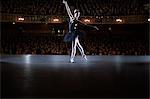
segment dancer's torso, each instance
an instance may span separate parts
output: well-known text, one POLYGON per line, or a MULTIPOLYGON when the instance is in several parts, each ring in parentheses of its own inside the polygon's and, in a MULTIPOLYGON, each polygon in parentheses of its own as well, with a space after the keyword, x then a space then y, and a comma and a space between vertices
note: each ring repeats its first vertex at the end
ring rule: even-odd
POLYGON ((74 33, 78 31, 78 23, 80 23, 76 20, 72 21, 74 22, 69 22, 69 32, 74 33))

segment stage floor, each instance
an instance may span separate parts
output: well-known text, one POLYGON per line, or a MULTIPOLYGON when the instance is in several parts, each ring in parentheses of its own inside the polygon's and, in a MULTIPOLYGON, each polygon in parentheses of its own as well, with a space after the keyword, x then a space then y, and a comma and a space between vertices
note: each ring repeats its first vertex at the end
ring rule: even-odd
POLYGON ((2 55, 0 60, 1 64, 1 92, 2 90, 1 97, 4 98, 61 98, 101 98, 149 98, 149 74, 150 60, 150 56, 87 56, 88 60, 87 62, 83 60, 81 56, 75 56, 75 63, 69 63, 69 55, 2 55))

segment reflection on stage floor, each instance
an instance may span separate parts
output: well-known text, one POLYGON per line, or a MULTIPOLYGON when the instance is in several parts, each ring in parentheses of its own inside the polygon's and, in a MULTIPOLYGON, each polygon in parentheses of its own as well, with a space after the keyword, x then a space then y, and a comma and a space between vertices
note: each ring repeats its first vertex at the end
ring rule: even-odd
POLYGON ((69 55, 2 55, 0 60, 1 64, 1 83, 2 98, 42 98, 79 98, 77 97, 84 98, 141 98, 149 98, 149 74, 150 56, 87 56, 88 61, 84 61, 81 56, 75 56, 75 63, 69 63, 69 55))

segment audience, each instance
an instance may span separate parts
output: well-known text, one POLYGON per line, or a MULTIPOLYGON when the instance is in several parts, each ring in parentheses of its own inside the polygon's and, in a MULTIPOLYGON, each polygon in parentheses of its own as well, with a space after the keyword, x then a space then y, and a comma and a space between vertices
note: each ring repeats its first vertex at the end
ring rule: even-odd
MULTIPOLYGON (((66 44, 68 43, 63 42, 63 37, 57 36, 53 36, 49 37, 20 37, 10 41, 9 39, 3 39, 1 47, 1 54, 19 54, 17 55, 24 54, 31 54, 50 55, 69 55, 70 53, 71 44, 66 44)), ((85 39, 81 40, 81 44, 82 44, 85 50, 85 53, 89 55, 149 55, 148 50, 148 44, 143 40, 136 39, 130 38, 132 39, 120 37, 119 38, 95 37, 86 37, 85 39)), ((78 50, 77 49, 77 54, 80 54, 78 50)))
MULTIPOLYGON (((52 55, 57 55, 55 54, 62 55, 66 55, 70 54, 70 44, 65 44, 67 43, 63 42, 63 37, 59 36, 52 36, 50 37, 20 37, 13 39, 6 38, 1 40, 1 46, 0 53, 3 54, 31 54, 52 55)), ((144 10, 144 5, 149 3, 149 1, 147 0, 67 0, 70 6, 71 10, 73 10, 73 6, 81 10, 81 16, 112 16, 125 15, 123 16, 132 15, 148 15, 148 10, 144 10)), ((87 38, 81 41, 84 47, 86 54, 91 55, 149 55, 148 45, 144 40, 124 38, 121 37, 117 38, 112 38, 87 37, 87 38)), ((63 3, 61 2, 64 0, 2 0, 1 3, 1 13, 12 14, 34 15, 56 15, 67 16, 66 10, 63 3)), ((78 53, 76 54, 79 54, 79 50, 78 53)))
MULTIPOLYGON (((146 10, 144 9, 144 5, 149 3, 149 1, 147 0, 67 0, 72 10, 73 6, 78 8, 79 9, 80 9, 82 17, 83 16, 94 16, 115 15, 148 15, 148 10, 146 10)), ((1 13, 15 14, 34 15, 63 15, 67 16, 66 10, 62 2, 64 0, 2 0, 1 5, 2 5, 1 9, 1 13)))

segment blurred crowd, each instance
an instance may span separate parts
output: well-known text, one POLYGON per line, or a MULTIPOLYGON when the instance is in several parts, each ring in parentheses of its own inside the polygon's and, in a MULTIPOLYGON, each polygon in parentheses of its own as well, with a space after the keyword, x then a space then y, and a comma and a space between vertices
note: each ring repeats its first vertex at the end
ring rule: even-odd
MULTIPOLYGON (((76 7, 77 8, 81 11, 81 15, 84 16, 90 16, 109 15, 146 15, 144 14, 148 15, 148 11, 146 9, 145 11, 144 5, 149 3, 149 0, 67 0, 72 10, 76 7)), ((2 0, 1 3, 1 13, 17 14, 32 15, 67 15, 66 10, 62 2, 64 0, 2 0)))
POLYGON ((105 38, 91 37, 91 38, 85 41, 86 46, 87 54, 94 55, 144 55, 148 54, 148 45, 144 40, 140 40, 135 38, 118 37, 110 38, 105 38))
MULTIPOLYGON (((72 44, 63 42, 63 37, 54 36, 50 37, 29 37, 31 38, 20 37, 16 39, 10 40, 11 39, 6 40, 6 39, 2 41, 1 48, 1 54, 31 54, 50 55, 69 55, 71 50, 71 45, 72 44)), ((130 38, 132 39, 119 37, 114 38, 98 37, 88 37, 81 40, 81 44, 82 44, 86 54, 89 55, 149 55, 148 47, 149 47, 147 43, 143 40, 136 39, 130 38)), ((77 50, 77 54, 80 54, 79 51, 80 50, 77 50)))

